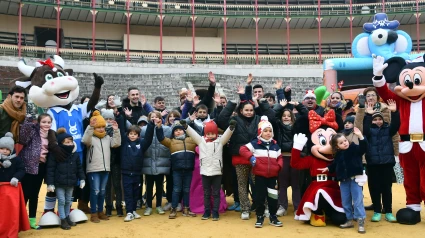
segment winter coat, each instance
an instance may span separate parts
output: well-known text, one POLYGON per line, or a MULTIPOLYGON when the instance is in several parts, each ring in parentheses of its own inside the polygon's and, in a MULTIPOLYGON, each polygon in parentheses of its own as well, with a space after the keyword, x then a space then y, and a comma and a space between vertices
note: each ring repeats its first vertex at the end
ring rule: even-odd
MULTIPOLYGON (((11 167, 5 168, 2 166, 0 166, 0 182, 10 182, 12 178, 16 178, 21 182, 25 174, 25 168, 23 163, 20 157, 14 154, 10 156, 11 167)), ((0 162, 2 163, 6 160, 0 158, 0 162)))
POLYGON ((328 166, 329 172, 332 173, 336 172, 336 176, 338 181, 342 181, 343 180, 348 179, 357 175, 362 175, 363 173, 362 155, 367 151, 368 144, 366 139, 364 139, 359 141, 359 145, 352 143, 348 146, 350 147, 346 150, 339 150, 334 157, 334 161, 328 166))
POLYGON ((400 126, 399 112, 391 112, 391 117, 392 119, 390 125, 386 122, 380 127, 372 123, 372 115, 366 115, 364 119, 364 135, 368 138, 369 144, 369 149, 366 158, 368 165, 389 164, 395 164, 394 150, 392 138, 397 132, 400 126))
MULTIPOLYGON (((170 150, 165 146, 160 143, 157 138, 155 130, 153 130, 153 138, 151 144, 144 154, 142 173, 145 174, 150 175, 169 174, 171 165, 170 156, 171 158, 170 150)), ((171 136, 171 127, 166 126, 162 126, 165 137, 170 138, 171 136)), ((142 127, 141 137, 146 139, 147 133, 147 126, 142 127)))
POLYGON ((21 159, 25 166, 26 173, 34 175, 38 175, 38 169, 40 161, 41 147, 40 127, 39 124, 34 124, 32 118, 27 117, 22 125, 21 124, 20 131, 20 136, 19 140, 19 144, 23 145, 23 147, 19 155, 20 155, 21 159))
POLYGON ((199 151, 200 167, 200 171, 201 175, 209 176, 222 175, 223 161, 223 146, 227 144, 233 132, 229 127, 222 136, 220 136, 215 140, 211 142, 207 142, 205 137, 200 136, 192 127, 188 127, 186 131, 187 135, 191 137, 196 144, 198 145, 199 151))
POLYGON ((53 185, 56 187, 63 187, 67 186, 68 187, 75 186, 79 180, 85 180, 85 176, 82 165, 80 161, 79 154, 75 152, 75 147, 73 153, 69 154, 65 161, 61 162, 57 162, 55 158, 51 155, 48 159, 47 166, 47 172, 46 181, 47 185, 53 185))
POLYGON ((193 171, 194 167, 195 152, 196 144, 192 138, 187 136, 184 140, 181 140, 173 138, 165 138, 163 130, 164 129, 156 127, 156 134, 158 141, 169 149, 171 153, 171 167, 173 171, 186 170, 193 171))
POLYGON ((95 172, 110 171, 111 148, 115 148, 121 146, 121 138, 119 129, 113 131, 113 137, 106 135, 101 139, 93 135, 94 129, 92 126, 88 126, 86 130, 82 139, 82 143, 87 146, 86 167, 86 173, 95 172))
POLYGON ((121 173, 129 175, 142 175, 142 169, 143 165, 144 155, 148 149, 151 145, 154 131, 154 124, 151 122, 149 122, 146 131, 145 138, 140 138, 135 141, 131 141, 127 136, 123 137, 121 149, 121 173))
POLYGON ((126 119, 133 125, 137 125, 137 122, 142 115, 147 116, 149 112, 153 110, 146 102, 142 107, 141 101, 140 103, 139 101, 137 106, 131 106, 130 101, 130 99, 126 98, 122 100, 122 108, 127 108, 130 110, 132 110, 132 113, 131 117, 127 117, 126 119))
POLYGON ((273 140, 268 144, 269 148, 267 148, 267 143, 259 139, 254 139, 249 143, 245 145, 240 148, 240 154, 243 159, 250 161, 251 156, 255 156, 256 160, 255 166, 253 166, 253 174, 264 177, 268 178, 277 177, 279 173, 283 166, 283 160, 280 149, 276 141, 273 140))

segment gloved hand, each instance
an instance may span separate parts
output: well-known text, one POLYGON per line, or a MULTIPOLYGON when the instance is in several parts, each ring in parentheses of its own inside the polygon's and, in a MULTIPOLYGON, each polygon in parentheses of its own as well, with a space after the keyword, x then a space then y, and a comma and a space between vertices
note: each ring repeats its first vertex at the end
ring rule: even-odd
POLYGON ((359 186, 363 186, 367 181, 368 176, 365 174, 365 170, 363 170, 363 175, 356 175, 355 178, 355 182, 358 183, 359 186))
POLYGON ((256 157, 252 156, 250 159, 250 162, 253 168, 256 164, 256 157))
POLYGON ((295 134, 294 137, 293 144, 293 148, 297 149, 298 150, 302 151, 303 147, 304 147, 308 140, 305 134, 299 133, 300 134, 295 134))
POLYGON ((229 123, 229 129, 233 131, 235 128, 237 124, 237 121, 235 120, 231 120, 229 123))
POLYGON ((100 110, 101 109, 105 108, 105 107, 107 103, 107 101, 103 99, 102 99, 96 104, 95 108, 100 110))
POLYGON ((47 192, 54 192, 55 190, 55 186, 53 185, 48 185, 47 188, 47 192))
POLYGON ((121 107, 122 106, 121 97, 117 95, 115 95, 114 98, 114 103, 117 108, 121 107))
POLYGON ((385 70, 388 66, 388 64, 383 62, 385 62, 385 59, 381 56, 377 56, 374 54, 372 55, 373 59, 373 74, 376 76, 382 76, 383 74, 384 68, 385 70))
POLYGON ((80 183, 80 187, 82 190, 85 186, 85 180, 81 180, 80 183))
POLYGON ((360 108, 365 108, 365 105, 366 99, 365 95, 361 94, 358 96, 359 109, 360 108))
POLYGON ((104 81, 103 77, 100 76, 95 73, 93 73, 94 79, 95 79, 95 83, 94 84, 95 88, 99 88, 103 85, 104 81))
POLYGON ((10 186, 11 185, 15 187, 19 186, 18 185, 19 180, 17 178, 13 177, 10 182, 10 186))
POLYGON ((186 121, 185 120, 181 120, 180 123, 184 128, 186 130, 188 126, 186 121))

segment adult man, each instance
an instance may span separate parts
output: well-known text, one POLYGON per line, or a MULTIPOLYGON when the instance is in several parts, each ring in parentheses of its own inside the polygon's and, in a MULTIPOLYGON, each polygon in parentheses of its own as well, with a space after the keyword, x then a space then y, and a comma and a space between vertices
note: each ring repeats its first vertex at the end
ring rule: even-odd
POLYGON ((18 142, 19 134, 19 124, 23 122, 26 116, 26 104, 24 100, 26 96, 26 92, 24 88, 20 86, 14 86, 9 92, 7 97, 4 101, 0 106, 0 138, 4 136, 7 132, 11 132, 14 136, 14 141, 18 142))
POLYGON ((165 103, 165 99, 163 97, 159 96, 156 96, 154 100, 154 104, 153 106, 155 110, 161 112, 161 117, 162 115, 163 122, 165 122, 165 120, 169 112, 168 111, 166 108, 165 103))
POLYGON ((138 89, 135 87, 130 87, 128 90, 128 97, 123 100, 122 105, 123 108, 127 119, 132 125, 137 125, 138 120, 142 115, 147 116, 149 112, 151 112, 153 109, 150 105, 146 103, 146 99, 145 96, 140 94, 138 89))

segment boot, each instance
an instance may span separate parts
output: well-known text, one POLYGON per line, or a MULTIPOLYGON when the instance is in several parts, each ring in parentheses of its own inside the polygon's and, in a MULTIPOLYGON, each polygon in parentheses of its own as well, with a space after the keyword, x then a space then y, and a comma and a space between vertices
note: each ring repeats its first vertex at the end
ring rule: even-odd
POLYGON ((86 214, 90 214, 91 213, 90 209, 88 205, 88 202, 82 201, 84 200, 79 199, 78 202, 78 209, 82 211, 86 214))
POLYGON ((190 208, 186 207, 183 209, 183 213, 182 215, 186 217, 196 217, 196 214, 190 211, 190 208))
POLYGON ((98 218, 101 220, 109 220, 109 217, 104 214, 103 212, 99 212, 98 214, 98 218))
POLYGON ((171 213, 170 211, 169 219, 175 219, 177 217, 177 213, 176 208, 171 208, 171 213))
POLYGON ((70 230, 71 228, 69 224, 67 223, 66 219, 61 219, 61 228, 65 230, 70 230))
POLYGON ((106 216, 111 217, 112 215, 112 205, 106 205, 105 207, 106 213, 105 211, 106 215, 106 216))
POLYGON ((120 206, 116 205, 117 216, 119 217, 123 217, 123 210, 121 204, 120 206))
POLYGON ((77 224, 75 222, 71 221, 70 217, 68 217, 70 216, 66 217, 66 222, 67 220, 68 225, 72 226, 76 226, 77 224))
POLYGON ((326 225, 325 219, 325 215, 321 215, 311 214, 310 223, 312 226, 319 227, 325 227, 326 225))
POLYGON ((36 225, 36 218, 29 218, 29 221, 31 229, 39 229, 39 226, 36 225))
POLYGON ((359 233, 363 234, 366 233, 365 226, 365 219, 363 218, 359 218, 358 221, 358 233, 359 233))
POLYGON ((90 221, 94 223, 99 223, 100 221, 98 215, 98 213, 91 213, 91 216, 90 221))

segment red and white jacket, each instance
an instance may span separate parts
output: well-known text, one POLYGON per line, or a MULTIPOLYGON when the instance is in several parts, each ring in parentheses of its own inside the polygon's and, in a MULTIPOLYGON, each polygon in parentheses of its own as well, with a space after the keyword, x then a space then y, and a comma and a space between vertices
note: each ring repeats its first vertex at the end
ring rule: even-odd
POLYGON ((240 148, 240 156, 249 161, 252 156, 256 157, 256 163, 253 169, 253 174, 264 177, 269 178, 273 177, 277 177, 279 173, 283 166, 283 160, 280 147, 277 145, 276 141, 272 140, 268 146, 270 147, 267 149, 266 143, 258 139, 254 139, 254 140, 240 148))

